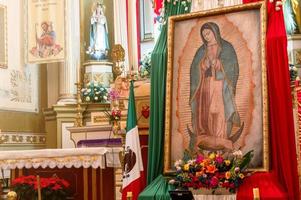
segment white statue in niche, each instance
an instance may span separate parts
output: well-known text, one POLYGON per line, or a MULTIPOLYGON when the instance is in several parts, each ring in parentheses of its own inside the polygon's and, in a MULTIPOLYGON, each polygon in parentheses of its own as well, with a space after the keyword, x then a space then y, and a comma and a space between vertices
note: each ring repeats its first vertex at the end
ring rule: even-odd
POLYGON ((106 60, 108 55, 109 46, 108 33, 108 29, 107 22, 106 18, 104 14, 104 7, 103 3, 99 2, 98 2, 93 5, 92 11, 92 15, 90 19, 90 44, 86 53, 89 54, 91 59, 94 60, 106 60))

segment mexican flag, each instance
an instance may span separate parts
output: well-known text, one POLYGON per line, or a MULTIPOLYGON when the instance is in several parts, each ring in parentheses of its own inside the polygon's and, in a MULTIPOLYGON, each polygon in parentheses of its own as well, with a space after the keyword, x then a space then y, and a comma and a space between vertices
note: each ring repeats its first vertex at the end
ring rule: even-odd
POLYGON ((126 131, 125 151, 123 169, 123 179, 122 200, 126 200, 127 194, 132 194, 132 199, 137 200, 139 193, 143 190, 145 185, 144 180, 143 164, 141 154, 140 144, 138 131, 135 104, 134 90, 133 81, 131 81, 130 88, 129 100, 128 105, 128 111, 126 131))

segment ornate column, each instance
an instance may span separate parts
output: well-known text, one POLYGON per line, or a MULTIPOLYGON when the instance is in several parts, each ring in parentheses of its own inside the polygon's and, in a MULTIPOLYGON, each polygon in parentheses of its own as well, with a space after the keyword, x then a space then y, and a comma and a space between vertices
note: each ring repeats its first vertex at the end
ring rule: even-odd
POLYGON ((126 12, 127 4, 125 0, 114 0, 114 34, 115 44, 121 44, 125 51, 125 60, 124 62, 125 66, 127 69, 127 71, 129 67, 128 48, 128 41, 127 22, 127 14, 126 12))
POLYGON ((66 0, 66 20, 65 18, 66 26, 66 58, 64 63, 59 63, 59 97, 58 104, 70 104, 76 103, 76 88, 75 84, 77 81, 78 66, 80 62, 80 39, 79 41, 80 35, 80 30, 79 17, 80 19, 79 10, 79 2, 72 0, 66 0))

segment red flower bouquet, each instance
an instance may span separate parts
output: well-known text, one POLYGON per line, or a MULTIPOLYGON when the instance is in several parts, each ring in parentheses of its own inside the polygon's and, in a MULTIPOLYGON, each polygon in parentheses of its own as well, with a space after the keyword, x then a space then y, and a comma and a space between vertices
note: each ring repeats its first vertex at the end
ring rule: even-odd
MULTIPOLYGON (((57 177, 51 177, 49 178, 40 178, 40 185, 42 197, 43 199, 52 200, 61 200, 66 199, 69 193, 68 190, 70 184, 65 180, 57 177)), ((21 200, 33 200, 37 199, 38 185, 36 176, 24 176, 17 178, 12 181, 12 187, 14 191, 18 194, 18 199, 21 200)))
POLYGON ((196 156, 194 159, 183 161, 184 160, 179 160, 175 162, 176 173, 175 178, 170 180, 169 183, 176 186, 181 188, 204 189, 210 189, 214 195, 216 189, 223 188, 229 190, 229 192, 234 193, 238 187, 242 184, 243 180, 247 174, 246 171, 247 167, 251 160, 253 156, 252 150, 243 156, 242 155, 241 151, 237 151, 230 155, 229 157, 225 158, 221 155, 213 152, 208 154, 208 156, 200 155, 196 156))

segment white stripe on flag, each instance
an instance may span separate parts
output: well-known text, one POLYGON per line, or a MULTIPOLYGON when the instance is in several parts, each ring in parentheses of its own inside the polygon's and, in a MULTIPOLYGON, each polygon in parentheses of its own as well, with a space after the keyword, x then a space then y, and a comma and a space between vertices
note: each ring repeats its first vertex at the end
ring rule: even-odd
MULTIPOLYGON (((131 151, 135 153, 136 157, 136 162, 134 165, 134 166, 131 171, 127 173, 125 171, 123 174, 123 188, 124 188, 132 182, 140 177, 141 171, 143 171, 143 165, 141 153, 139 137, 138 131, 138 127, 136 125, 135 127, 126 133, 125 151, 130 149, 131 151)), ((126 160, 123 161, 126 162, 126 160)))

